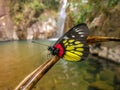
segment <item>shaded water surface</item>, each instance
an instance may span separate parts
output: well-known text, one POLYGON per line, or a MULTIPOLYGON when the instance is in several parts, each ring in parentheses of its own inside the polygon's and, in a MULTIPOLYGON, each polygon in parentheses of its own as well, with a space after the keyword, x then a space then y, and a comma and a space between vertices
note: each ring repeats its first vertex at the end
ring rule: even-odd
MULTIPOLYGON (((61 60, 57 62, 53 67, 38 83, 33 89, 34 90, 96 90, 95 88, 101 89, 101 87, 105 90, 115 90, 113 89, 117 88, 116 90, 119 88, 119 80, 117 79, 120 79, 119 74, 120 76, 120 67, 118 64, 117 69, 115 67, 114 70, 113 70, 106 65, 107 64, 102 65, 96 62, 90 62, 93 60, 89 60, 84 62, 70 62, 63 60, 61 60), (115 80, 115 78, 116 76, 117 80, 115 80)), ((14 41, 12 42, 0 42, 0 90, 13 90, 18 84, 21 80, 35 69, 45 61, 49 58, 47 57, 49 53, 46 46, 41 45, 32 43, 31 41, 14 41)), ((52 45, 52 42, 46 41, 40 41, 38 42, 50 45, 52 45)))

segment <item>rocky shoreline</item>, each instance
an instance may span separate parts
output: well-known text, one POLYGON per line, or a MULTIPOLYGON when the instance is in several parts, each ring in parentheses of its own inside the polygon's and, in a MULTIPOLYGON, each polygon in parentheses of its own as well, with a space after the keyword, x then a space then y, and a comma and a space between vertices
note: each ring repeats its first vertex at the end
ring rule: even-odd
POLYGON ((92 55, 103 59, 106 60, 111 61, 109 62, 113 62, 117 64, 120 64, 120 46, 115 47, 111 48, 105 47, 106 46, 102 47, 104 46, 100 47, 96 47, 90 46, 90 51, 92 55))

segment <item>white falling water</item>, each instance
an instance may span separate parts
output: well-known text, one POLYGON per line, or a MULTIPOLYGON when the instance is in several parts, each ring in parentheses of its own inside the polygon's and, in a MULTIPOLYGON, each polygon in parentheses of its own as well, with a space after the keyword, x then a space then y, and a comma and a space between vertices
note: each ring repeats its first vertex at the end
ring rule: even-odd
POLYGON ((63 33, 64 27, 66 16, 66 12, 67 0, 63 0, 62 2, 62 6, 60 11, 58 20, 57 25, 58 30, 57 31, 57 35, 55 36, 60 37, 63 33))
POLYGON ((66 12, 67 0, 62 0, 61 4, 62 2, 62 4, 58 18, 57 24, 57 28, 54 38, 50 39, 51 40, 56 40, 61 36, 62 36, 64 30, 64 26, 66 18, 66 12))

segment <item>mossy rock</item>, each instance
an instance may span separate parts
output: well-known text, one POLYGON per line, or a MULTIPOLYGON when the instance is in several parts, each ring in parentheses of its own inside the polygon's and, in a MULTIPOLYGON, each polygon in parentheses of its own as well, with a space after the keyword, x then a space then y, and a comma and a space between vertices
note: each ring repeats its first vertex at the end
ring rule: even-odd
POLYGON ((98 81, 91 83, 89 87, 90 90, 114 90, 114 86, 113 88, 110 84, 109 86, 105 81, 98 81))
POLYGON ((93 82, 95 80, 94 75, 88 73, 83 76, 85 78, 83 79, 89 82, 93 82))
POLYGON ((113 84, 114 76, 115 76, 114 72, 113 72, 109 70, 103 70, 105 71, 101 71, 100 74, 100 79, 107 82, 107 83, 112 84, 113 84))

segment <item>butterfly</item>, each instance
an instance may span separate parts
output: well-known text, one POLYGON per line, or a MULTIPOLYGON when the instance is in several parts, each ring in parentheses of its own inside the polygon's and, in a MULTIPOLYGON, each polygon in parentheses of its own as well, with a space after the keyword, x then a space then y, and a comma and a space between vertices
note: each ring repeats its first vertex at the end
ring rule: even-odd
POLYGON ((79 24, 73 27, 61 37, 60 37, 56 43, 52 46, 48 47, 48 49, 51 53, 53 55, 57 55, 59 57, 69 61, 81 61, 85 60, 89 53, 89 47, 87 43, 87 38, 89 34, 89 31, 87 25, 84 23, 80 23, 82 24, 79 24))

